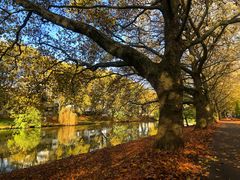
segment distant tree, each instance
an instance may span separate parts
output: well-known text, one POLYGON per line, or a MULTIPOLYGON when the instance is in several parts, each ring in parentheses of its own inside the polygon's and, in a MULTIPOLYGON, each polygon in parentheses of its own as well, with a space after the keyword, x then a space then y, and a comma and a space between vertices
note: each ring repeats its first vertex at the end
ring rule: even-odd
POLYGON ((29 128, 31 126, 37 127, 41 127, 41 125, 42 117, 40 111, 33 107, 26 107, 25 110, 24 109, 22 113, 15 114, 13 111, 11 114, 11 116, 14 120, 14 125, 19 128, 29 128))
POLYGON ((186 124, 186 126, 189 126, 189 121, 191 121, 191 123, 195 122, 196 112, 193 105, 184 105, 183 117, 184 119, 184 124, 186 124))
MULTIPOLYGON (((34 106, 40 110, 43 114, 48 111, 47 109, 55 104, 59 106, 58 113, 64 106, 71 105, 79 109, 78 113, 82 113, 89 109, 99 115, 106 114, 112 118, 125 119, 125 120, 130 117, 135 118, 140 117, 140 112, 138 103, 145 103, 149 100, 156 99, 156 94, 137 82, 129 79, 127 74, 124 75, 105 70, 96 70, 94 71, 83 69, 82 66, 77 67, 73 64, 65 62, 58 61, 53 58, 46 56, 35 49, 22 46, 22 54, 15 58, 15 63, 12 65, 12 59, 5 56, 1 62, 2 72, 1 85, 2 85, 0 97, 2 98, 1 104, 7 109, 17 114, 22 114, 26 107, 34 106)), ((149 103, 144 109, 146 112, 150 111, 151 106, 149 103)), ((14 54, 16 49, 12 49, 10 52, 14 54)), ((50 113, 54 114, 55 112, 50 113)))
POLYGON ((239 101, 237 101, 235 107, 235 116, 238 118, 240 118, 240 105, 239 101))

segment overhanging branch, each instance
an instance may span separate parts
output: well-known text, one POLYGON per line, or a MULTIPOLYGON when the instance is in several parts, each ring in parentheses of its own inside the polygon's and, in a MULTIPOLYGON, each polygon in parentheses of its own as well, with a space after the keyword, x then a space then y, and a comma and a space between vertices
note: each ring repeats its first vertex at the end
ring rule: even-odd
POLYGON ((16 0, 16 3, 22 6, 27 10, 32 11, 40 16, 45 19, 53 23, 71 31, 85 35, 90 38, 94 41, 107 52, 114 56, 123 60, 130 66, 132 66, 138 71, 141 76, 145 77, 145 78, 149 76, 149 71, 147 70, 155 64, 147 57, 147 56, 133 48, 129 46, 125 45, 122 44, 114 40, 99 30, 92 26, 86 23, 79 21, 74 20, 52 12, 42 7, 41 6, 31 2, 28 0, 16 0))
POLYGON ((76 5, 50 5, 49 8, 66 8, 70 9, 68 8, 75 9, 95 9, 99 8, 112 9, 122 10, 131 9, 136 9, 153 10, 158 9, 161 7, 158 5, 148 5, 150 6, 142 5, 135 5, 119 6, 103 5, 84 6, 76 5))
POLYGON ((9 50, 13 48, 17 43, 18 45, 20 50, 20 54, 18 56, 22 53, 21 50, 20 45, 18 43, 20 36, 20 34, 22 30, 27 24, 27 23, 29 20, 32 14, 31 10, 27 15, 23 22, 24 23, 20 26, 19 27, 16 33, 16 37, 13 43, 1 54, 0 59, 0 60, 6 55, 9 50))

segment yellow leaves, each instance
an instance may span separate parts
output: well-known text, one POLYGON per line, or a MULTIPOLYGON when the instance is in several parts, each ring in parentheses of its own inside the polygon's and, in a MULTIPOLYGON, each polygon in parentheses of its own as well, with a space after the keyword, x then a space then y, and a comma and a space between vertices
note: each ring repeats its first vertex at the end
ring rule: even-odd
POLYGON ((65 102, 66 101, 66 97, 62 94, 61 93, 58 97, 58 100, 61 104, 65 102))
MULTIPOLYGON (((137 118, 141 113, 145 116, 149 116, 155 113, 156 104, 153 106, 149 104, 142 107, 133 103, 145 103, 156 98, 156 94, 151 90, 146 89, 144 86, 126 77, 122 77, 117 75, 113 75, 113 72, 105 70, 98 70, 94 72, 87 70, 83 71, 83 67, 78 67, 71 63, 65 62, 61 63, 56 60, 42 54, 34 48, 23 46, 23 51, 22 55, 18 57, 16 68, 11 73, 11 77, 14 82, 14 84, 17 88, 11 91, 11 100, 7 106, 19 110, 23 107, 31 105, 42 109, 45 104, 50 104, 57 103, 60 107, 65 103, 73 104, 79 107, 79 113, 82 113, 87 110, 106 113, 108 116, 117 117, 121 120, 130 116, 137 118)), ((5 59, 4 64, 11 69, 13 59, 5 59)), ((98 18, 108 15, 101 10, 100 14, 93 13, 92 15, 98 18)), ((92 49, 96 49, 96 47, 92 45, 92 49)), ((110 57, 106 62, 111 61, 110 57)))
POLYGON ((158 130, 156 129, 158 128, 152 127, 155 125, 151 124, 149 128, 149 136, 151 136, 156 135, 158 130))
POLYGON ((91 104, 91 98, 86 94, 84 94, 83 97, 83 102, 85 106, 90 106, 91 104))
POLYGON ((192 149, 184 149, 183 153, 186 155, 192 155, 195 154, 193 155, 197 154, 196 150, 192 149))
POLYGON ((156 93, 152 90, 144 90, 140 95, 140 99, 139 99, 141 103, 146 103, 144 102, 155 100, 157 98, 156 93))
POLYGON ((115 145, 121 144, 122 140, 118 137, 114 136, 116 137, 111 138, 110 142, 112 146, 117 146, 115 145))
POLYGON ((225 4, 224 8, 226 17, 227 16, 230 14, 231 15, 236 13, 236 14, 240 12, 240 10, 239 6, 236 6, 238 5, 234 2, 229 1, 225 4))
POLYGON ((86 6, 94 5, 95 3, 100 2, 102 1, 99 0, 73 0, 75 1, 71 1, 70 4, 71 5, 86 6))

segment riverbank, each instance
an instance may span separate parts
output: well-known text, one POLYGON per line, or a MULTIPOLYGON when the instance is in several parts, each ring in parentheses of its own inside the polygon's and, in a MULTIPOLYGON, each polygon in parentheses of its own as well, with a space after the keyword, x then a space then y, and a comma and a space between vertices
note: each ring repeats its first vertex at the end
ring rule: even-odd
POLYGON ((12 119, 6 118, 0 118, 0 130, 3 129, 11 129, 11 127, 12 127, 14 123, 12 119))
MULTIPOLYGON (((41 126, 41 128, 50 127, 55 127, 72 126, 90 125, 97 125, 113 123, 132 123, 137 122, 135 123, 146 122, 157 122, 157 120, 149 119, 140 119, 142 120, 137 120, 131 121, 127 120, 117 121, 109 121, 104 120, 96 121, 87 121, 89 120, 82 121, 75 125, 64 125, 57 123, 43 123, 41 126)), ((14 126, 14 124, 13 120, 5 119, 0 119, 0 130, 18 129, 20 128, 14 126)), ((37 128, 35 127, 30 125, 29 128, 37 128)))
MULTIPOLYGON (((14 125, 14 120, 9 118, 7 119, 0 119, 0 130, 18 129, 20 128, 15 126, 14 125)), ((52 122, 44 122, 41 124, 41 128, 50 127, 59 127, 66 126, 59 123, 55 122, 54 123, 52 122)), ((105 121, 90 121, 84 120, 86 121, 82 121, 75 125, 73 126, 86 125, 101 124, 107 122, 105 121)), ((31 125, 27 128, 37 128, 33 126, 35 125, 31 125)))
POLYGON ((187 177, 204 177, 208 175, 207 163, 212 159, 211 154, 208 150, 208 145, 211 140, 213 129, 198 131, 194 131, 193 128, 184 128, 185 148, 179 152, 173 153, 152 149, 152 145, 155 137, 149 137, 112 147, 106 148, 89 153, 70 157, 45 164, 25 169, 17 170, 13 172, 0 175, 0 179, 46 179, 64 179, 68 178, 91 179, 130 179, 134 178, 137 179, 142 178, 165 179, 173 179, 171 178, 184 179, 187 177))

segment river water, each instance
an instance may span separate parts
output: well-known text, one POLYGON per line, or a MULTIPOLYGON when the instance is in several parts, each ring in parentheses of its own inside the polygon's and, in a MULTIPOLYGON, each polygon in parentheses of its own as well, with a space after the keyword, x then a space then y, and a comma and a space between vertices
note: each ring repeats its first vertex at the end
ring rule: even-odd
POLYGON ((0 130, 0 172, 9 172, 18 169, 24 168, 41 164, 70 156, 89 152, 106 147, 114 146, 123 143, 138 139, 144 137, 154 135, 157 133, 157 123, 153 122, 143 122, 139 123, 120 123, 101 125, 64 126, 64 127, 41 128, 14 130, 0 130))

